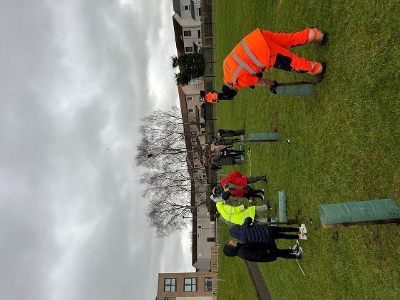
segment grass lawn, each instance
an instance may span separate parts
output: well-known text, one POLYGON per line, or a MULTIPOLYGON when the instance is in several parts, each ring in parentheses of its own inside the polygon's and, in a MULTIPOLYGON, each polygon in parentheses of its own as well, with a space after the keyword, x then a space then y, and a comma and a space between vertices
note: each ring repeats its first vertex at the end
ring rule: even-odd
MULTIPOLYGON (((279 132, 280 142, 251 145, 251 153, 246 155, 245 163, 238 169, 247 175, 268 174, 270 181, 266 187, 266 194, 274 205, 278 200, 278 190, 286 190, 287 196, 288 218, 298 215, 301 223, 312 217, 318 228, 314 230, 309 226, 309 240, 300 242, 305 254, 301 264, 305 272, 304 278, 295 261, 281 260, 260 266, 273 299, 400 299, 400 227, 392 225, 375 225, 330 229, 323 229, 319 221, 318 209, 320 204, 391 198, 400 203, 400 84, 399 76, 400 34, 400 2, 395 0, 365 1, 315 1, 215 0, 214 5, 215 44, 217 53, 217 87, 222 86, 222 63, 224 58, 241 39, 257 27, 274 31, 298 31, 312 25, 330 32, 330 40, 323 48, 312 44, 292 49, 296 54, 311 60, 328 62, 327 72, 323 81, 316 85, 316 95, 301 97, 285 96, 271 97, 267 88, 242 89, 233 101, 221 101, 218 105, 219 128, 239 129, 246 128, 248 132, 279 132), (336 231, 340 236, 336 242, 332 237, 336 231)), ((222 254, 219 277, 226 279, 218 285, 218 299, 256 299, 245 265, 239 258, 225 258, 222 254)), ((312 76, 270 69, 265 77, 282 82, 312 80, 312 76)), ((289 242, 280 240, 278 247, 289 247, 289 242)), ((221 243, 229 237, 225 227, 221 243)), ((226 172, 233 170, 227 167, 226 172)))

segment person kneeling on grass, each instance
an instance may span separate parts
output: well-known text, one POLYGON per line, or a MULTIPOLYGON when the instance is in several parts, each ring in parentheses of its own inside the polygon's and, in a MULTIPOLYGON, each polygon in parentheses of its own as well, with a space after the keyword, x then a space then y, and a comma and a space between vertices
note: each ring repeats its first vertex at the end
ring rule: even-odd
POLYGON ((255 262, 270 262, 274 261, 279 257, 286 259, 301 259, 303 254, 302 248, 297 244, 291 249, 279 249, 271 243, 240 243, 230 240, 226 242, 226 243, 223 249, 223 252, 226 256, 231 257, 237 256, 245 260, 255 262))

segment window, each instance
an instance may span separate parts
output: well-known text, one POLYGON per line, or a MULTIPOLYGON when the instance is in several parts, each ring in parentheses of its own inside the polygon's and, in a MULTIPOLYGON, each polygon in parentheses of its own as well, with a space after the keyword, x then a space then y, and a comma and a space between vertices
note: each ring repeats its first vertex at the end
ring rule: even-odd
POLYGON ((212 291, 212 278, 208 277, 205 277, 204 279, 205 287, 205 291, 212 291))
POLYGON ((176 292, 176 278, 165 278, 164 281, 164 292, 176 292))
POLYGON ((194 113, 194 109, 188 109, 189 114, 190 113, 194 113))
POLYGON ((186 99, 186 101, 193 101, 193 96, 187 96, 186 99))
POLYGON ((187 292, 192 292, 197 291, 197 278, 185 278, 184 281, 184 291, 187 292))
POLYGON ((184 31, 183 34, 184 32, 184 36, 190 37, 191 35, 191 31, 184 31))
POLYGON ((190 6, 189 5, 185 5, 184 7, 184 11, 190 11, 190 6))
POLYGON ((203 257, 203 253, 198 253, 198 258, 202 258, 203 257))
POLYGON ((185 47, 185 53, 193 53, 193 47, 185 47))
POLYGON ((215 242, 215 237, 208 237, 207 240, 207 242, 215 242))

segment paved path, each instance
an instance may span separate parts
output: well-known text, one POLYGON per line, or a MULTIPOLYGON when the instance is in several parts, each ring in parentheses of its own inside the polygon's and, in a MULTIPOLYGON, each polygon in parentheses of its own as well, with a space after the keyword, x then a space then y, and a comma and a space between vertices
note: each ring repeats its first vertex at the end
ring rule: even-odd
POLYGON ((260 271, 257 263, 253 262, 246 261, 248 268, 254 284, 255 286, 256 291, 260 300, 270 300, 272 299, 269 292, 268 288, 260 271))

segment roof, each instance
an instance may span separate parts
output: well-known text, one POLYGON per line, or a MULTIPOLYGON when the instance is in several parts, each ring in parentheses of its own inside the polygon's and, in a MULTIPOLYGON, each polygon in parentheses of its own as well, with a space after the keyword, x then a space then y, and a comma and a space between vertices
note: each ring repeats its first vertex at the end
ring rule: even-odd
POLYGON ((183 30, 182 27, 177 20, 176 17, 177 14, 174 14, 172 18, 173 20, 173 24, 175 36, 176 49, 177 49, 178 56, 182 53, 184 53, 184 43, 182 38, 183 34, 183 30))
POLYGON ((181 9, 180 0, 174 0, 172 1, 173 3, 173 11, 179 15, 181 15, 181 9))

